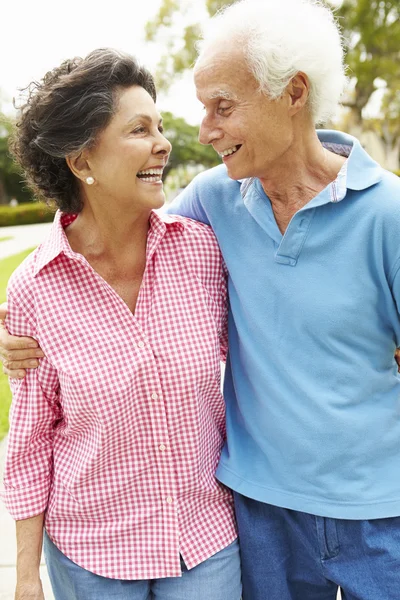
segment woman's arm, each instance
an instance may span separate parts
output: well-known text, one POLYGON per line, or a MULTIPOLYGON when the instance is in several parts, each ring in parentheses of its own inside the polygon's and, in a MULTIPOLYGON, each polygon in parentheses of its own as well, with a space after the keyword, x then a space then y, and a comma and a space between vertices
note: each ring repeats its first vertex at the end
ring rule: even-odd
POLYGON ((23 520, 16 521, 17 553, 17 582, 16 587, 15 600, 44 600, 44 598, 40 576, 40 563, 42 548, 44 512, 34 517, 23 520))

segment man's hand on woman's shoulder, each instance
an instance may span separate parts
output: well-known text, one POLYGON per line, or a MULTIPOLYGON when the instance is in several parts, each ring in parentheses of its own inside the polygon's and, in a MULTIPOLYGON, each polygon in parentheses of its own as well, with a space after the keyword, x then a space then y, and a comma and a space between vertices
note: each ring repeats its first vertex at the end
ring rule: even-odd
POLYGON ((10 377, 17 378, 21 378, 25 377, 26 373, 25 369, 30 368, 36 368, 39 363, 39 359, 44 356, 38 344, 33 338, 27 337, 21 337, 11 336, 8 332, 4 323, 7 313, 7 304, 5 303, 0 305, 0 359, 3 364, 3 372, 10 377))

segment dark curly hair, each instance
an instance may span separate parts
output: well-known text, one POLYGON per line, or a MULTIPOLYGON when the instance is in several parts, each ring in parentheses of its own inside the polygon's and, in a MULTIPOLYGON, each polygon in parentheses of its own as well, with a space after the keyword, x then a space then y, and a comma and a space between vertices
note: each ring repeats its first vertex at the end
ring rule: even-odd
POLYGON ((82 205, 77 180, 70 170, 65 159, 69 156, 93 145, 98 135, 109 123, 117 109, 119 89, 137 85, 143 87, 156 101, 156 90, 152 75, 131 56, 112 49, 97 49, 84 58, 77 57, 63 62, 60 66, 47 73, 40 82, 32 82, 25 90, 27 97, 19 107, 20 112, 11 146, 11 151, 23 170, 28 183, 37 195, 49 203, 55 203, 58 208, 66 213, 77 213, 81 211, 82 205))

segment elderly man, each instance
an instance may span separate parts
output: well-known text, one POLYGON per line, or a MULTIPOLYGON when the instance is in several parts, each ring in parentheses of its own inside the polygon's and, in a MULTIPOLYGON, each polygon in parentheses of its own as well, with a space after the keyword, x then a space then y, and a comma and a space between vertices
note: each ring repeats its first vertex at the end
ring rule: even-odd
POLYGON ((245 600, 333 600, 340 585, 345 600, 392 600, 399 597, 400 579, 400 382, 393 354, 400 340, 400 182, 369 157, 355 138, 335 131, 315 131, 315 125, 327 119, 335 109, 345 81, 340 34, 330 11, 318 3, 305 0, 250 0, 234 5, 212 20, 194 70, 197 93, 206 110, 200 131, 200 142, 214 146, 224 164, 196 177, 169 210, 209 223, 216 233, 229 271, 230 314, 229 327, 229 357, 225 379, 228 442, 222 454, 216 477, 234 490, 241 546, 245 600))

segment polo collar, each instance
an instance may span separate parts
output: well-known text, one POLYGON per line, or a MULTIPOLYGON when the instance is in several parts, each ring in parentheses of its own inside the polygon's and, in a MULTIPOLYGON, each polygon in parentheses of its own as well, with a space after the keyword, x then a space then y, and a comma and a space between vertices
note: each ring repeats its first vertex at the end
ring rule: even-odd
MULTIPOLYGON (((347 189, 358 190, 366 189, 377 183, 382 179, 383 173, 383 168, 374 160, 369 155, 362 147, 359 141, 353 136, 338 131, 330 130, 317 130, 318 137, 323 146, 341 155, 348 157, 337 177, 335 181, 331 183, 329 193, 331 202, 338 202, 344 199, 346 195, 347 189)), ((254 177, 240 180, 241 185, 240 189, 243 200, 247 193, 252 187, 257 178, 254 177)))

